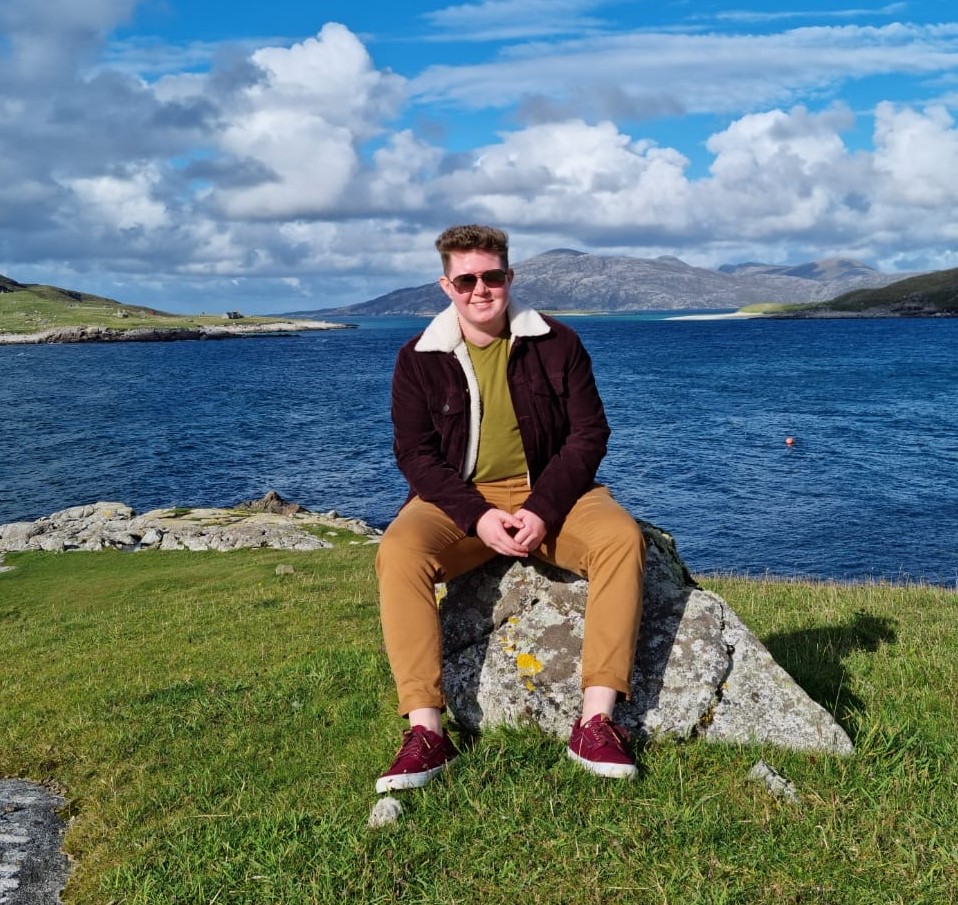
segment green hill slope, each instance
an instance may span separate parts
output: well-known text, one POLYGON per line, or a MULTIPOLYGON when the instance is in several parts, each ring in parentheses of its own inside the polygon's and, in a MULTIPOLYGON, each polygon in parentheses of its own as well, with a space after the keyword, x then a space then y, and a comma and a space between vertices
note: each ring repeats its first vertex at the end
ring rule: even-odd
POLYGON ((107 341, 134 339, 141 341, 168 339, 217 338, 227 335, 247 335, 308 329, 327 329, 331 325, 291 320, 285 317, 255 316, 229 319, 224 315, 178 315, 142 306, 125 304, 103 297, 40 284, 22 284, 0 274, 0 342, 52 342, 107 341))
POLYGON ((937 317, 958 316, 958 267, 907 278, 880 288, 850 291, 825 302, 801 305, 755 305, 741 310, 781 317, 937 317))
POLYGON ((145 307, 123 304, 111 299, 41 284, 22 284, 0 274, 0 332, 19 333, 35 332, 60 327, 87 326, 108 326, 116 328, 130 328, 140 326, 185 326, 183 319, 177 316, 145 307))

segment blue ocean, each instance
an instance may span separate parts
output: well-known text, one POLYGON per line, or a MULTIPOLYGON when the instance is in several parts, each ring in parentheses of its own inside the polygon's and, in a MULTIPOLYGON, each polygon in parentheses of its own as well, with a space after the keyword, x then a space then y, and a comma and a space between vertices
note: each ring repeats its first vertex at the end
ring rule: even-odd
MULTIPOLYGON (((958 320, 688 320, 652 314, 569 318, 589 349, 613 434, 600 477, 630 511, 670 532, 692 571, 958 584, 958 320)), ((314 510, 335 510, 384 527, 405 497, 405 485, 392 460, 389 409, 390 376, 398 346, 426 323, 417 318, 366 318, 354 329, 276 337, 198 342, 0 347, 0 523, 32 519, 66 507, 98 500, 122 501, 141 511, 162 506, 229 505, 273 490, 314 510)))

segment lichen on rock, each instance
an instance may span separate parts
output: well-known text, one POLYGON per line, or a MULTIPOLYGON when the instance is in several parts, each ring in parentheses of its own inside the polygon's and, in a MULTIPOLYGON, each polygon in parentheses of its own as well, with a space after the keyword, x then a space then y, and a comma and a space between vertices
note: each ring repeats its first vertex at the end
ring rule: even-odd
MULTIPOLYGON (((853 750, 849 737, 825 709, 812 700, 776 662, 722 598, 697 586, 667 533, 641 522, 648 545, 642 623, 631 684, 631 698, 618 705, 615 717, 640 738, 651 739, 661 735, 731 742, 766 742, 790 748, 848 753, 853 750)), ((443 681, 448 704, 458 722, 470 730, 530 721, 560 738, 567 738, 581 707, 580 666, 587 582, 576 575, 533 560, 519 562, 500 558, 446 585, 440 610, 443 632, 443 681)))

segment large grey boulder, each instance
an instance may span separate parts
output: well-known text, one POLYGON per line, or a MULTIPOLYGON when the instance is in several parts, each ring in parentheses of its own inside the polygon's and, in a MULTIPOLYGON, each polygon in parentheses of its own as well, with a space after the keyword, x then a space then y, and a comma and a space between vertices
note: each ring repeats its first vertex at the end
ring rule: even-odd
MULTIPOLYGON (((663 735, 740 743, 769 743, 795 749, 850 753, 854 748, 846 733, 822 707, 812 700, 776 662, 721 597, 697 587, 668 534, 642 523, 648 547, 641 632, 632 679, 632 698, 617 707, 616 718, 641 739, 663 735)), ((577 576, 536 561, 520 562, 500 558, 451 583, 440 591, 444 657, 444 686, 450 708, 458 722, 471 730, 532 721, 557 737, 566 738, 581 706, 580 661, 587 583, 577 576)))

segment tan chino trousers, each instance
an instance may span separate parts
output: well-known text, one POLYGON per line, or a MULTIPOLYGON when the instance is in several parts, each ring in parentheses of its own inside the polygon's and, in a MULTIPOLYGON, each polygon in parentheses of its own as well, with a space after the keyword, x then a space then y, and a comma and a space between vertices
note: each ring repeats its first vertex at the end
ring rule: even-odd
MULTIPOLYGON (((404 715, 417 708, 443 708, 441 631, 434 584, 460 576, 498 555, 475 536, 466 536, 439 507, 415 497, 402 508, 381 539, 376 563, 385 646, 398 691, 400 713, 404 715)), ((606 487, 596 484, 579 499, 556 534, 549 534, 531 555, 587 578, 589 584, 584 629, 582 664, 582 687, 605 686, 628 696, 636 642, 641 615, 645 544, 637 522, 614 500, 606 487)), ((531 490, 525 477, 474 485, 492 506, 513 513, 523 506, 531 490)))

